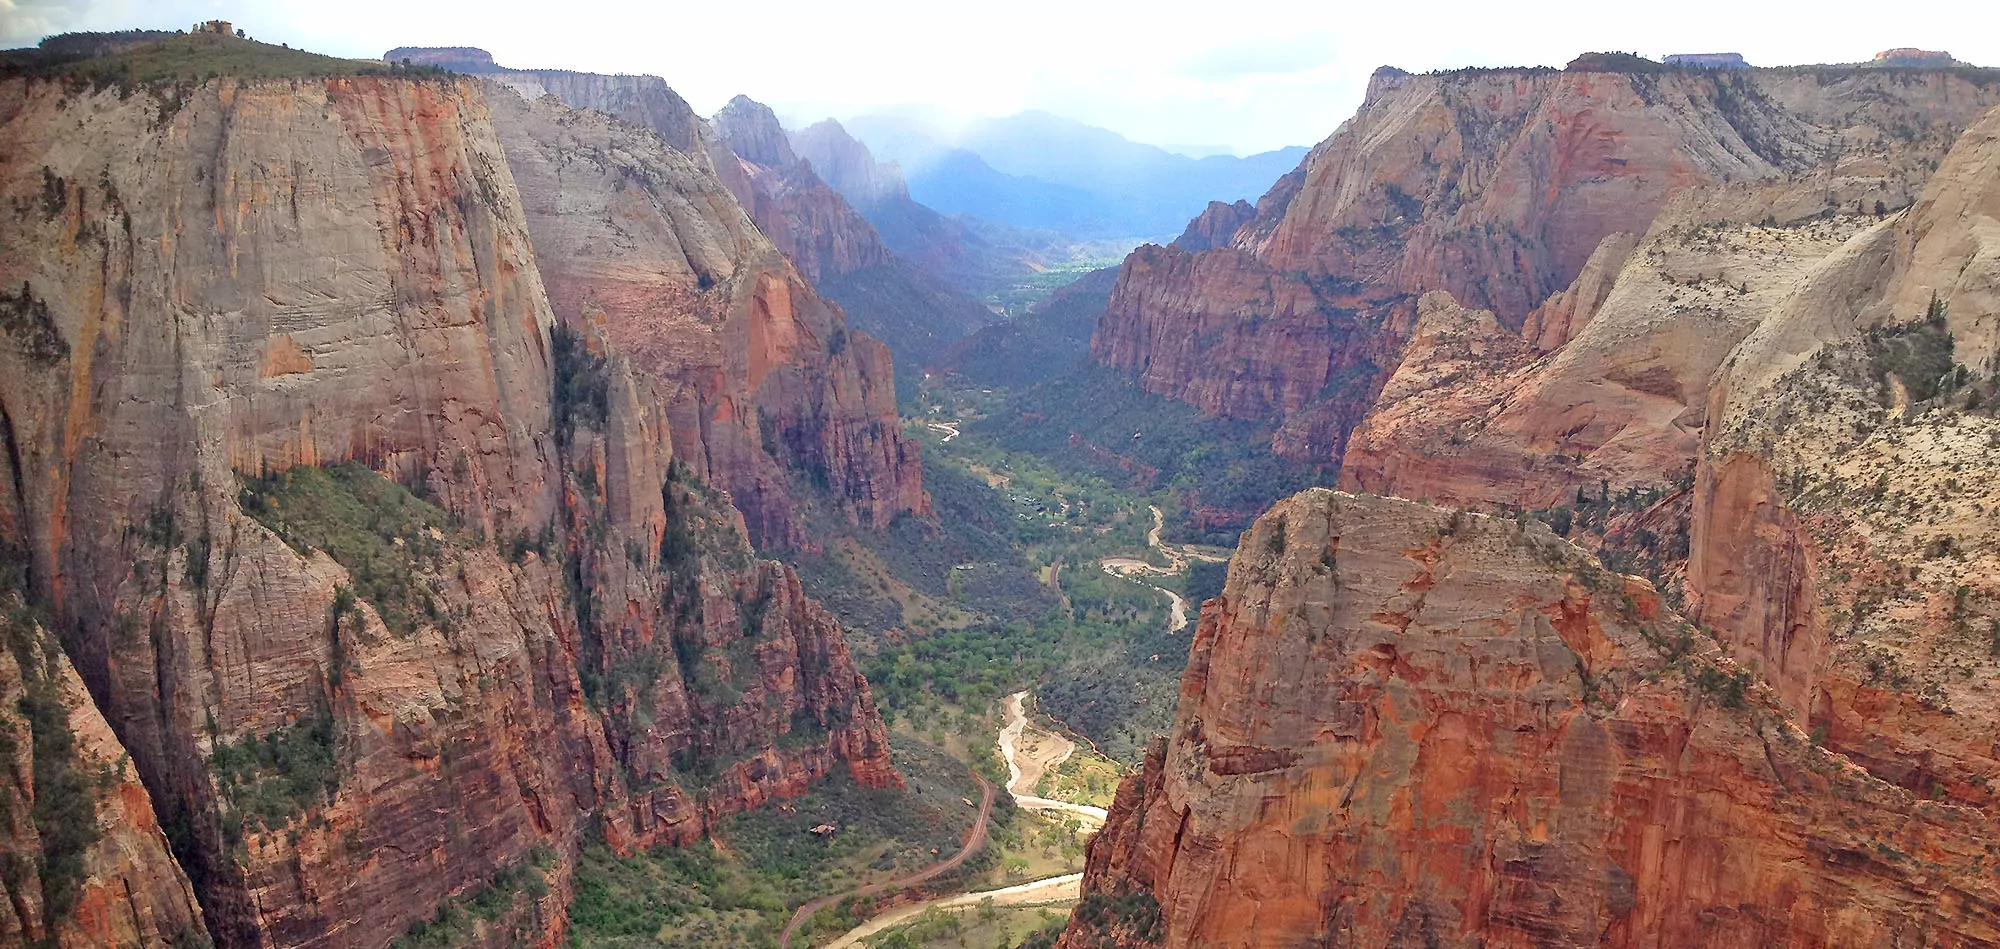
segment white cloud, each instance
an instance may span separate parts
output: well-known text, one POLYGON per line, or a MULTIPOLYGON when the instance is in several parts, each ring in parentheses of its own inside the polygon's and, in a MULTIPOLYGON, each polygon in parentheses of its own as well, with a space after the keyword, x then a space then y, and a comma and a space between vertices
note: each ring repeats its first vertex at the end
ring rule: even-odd
POLYGON ((1879 3, 1683 0, 1668 8, 1575 1, 1499 4, 1484 0, 1434 0, 1426 4, 1306 0, 1120 3, 1032 0, 985 6, 912 0, 835 4, 817 0, 768 0, 758 5, 520 0, 278 0, 226 3, 215 0, 0 0, 0 38, 23 44, 55 29, 178 28, 208 17, 231 19, 257 37, 339 55, 372 56, 398 45, 475 45, 490 49, 503 64, 661 74, 705 113, 740 92, 785 108, 791 116, 854 115, 892 104, 918 103, 962 114, 996 115, 1033 107, 1110 127, 1141 141, 1218 142, 1245 151, 1318 141, 1353 112, 1373 68, 1387 63, 1415 71, 1473 65, 1555 65, 1591 49, 1626 49, 1655 56, 1676 51, 1738 51, 1760 64, 1859 60, 1886 46, 1944 47, 1963 59, 2000 65, 2000 36, 1988 0, 1931 0, 1920 17, 1888 20, 1879 3))

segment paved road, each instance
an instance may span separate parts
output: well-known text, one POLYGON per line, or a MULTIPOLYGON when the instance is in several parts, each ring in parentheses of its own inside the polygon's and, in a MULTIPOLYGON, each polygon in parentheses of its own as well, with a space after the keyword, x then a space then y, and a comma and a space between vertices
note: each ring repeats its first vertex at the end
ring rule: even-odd
POLYGON ((976 906, 990 897, 996 906, 1029 906, 1072 902, 1079 898, 1082 873, 1073 873, 994 890, 968 893, 900 907, 876 917, 828 944, 822 949, 850 949, 861 944, 861 940, 913 919, 929 908, 952 909, 976 906))
POLYGON ((978 816, 960 851, 953 856, 905 876, 816 899, 801 906, 782 931, 779 942, 780 949, 790 949, 791 940, 799 927, 816 912, 850 896, 869 896, 889 890, 913 886, 959 866, 985 844, 989 817, 995 795, 995 788, 981 776, 974 774, 982 793, 978 816))

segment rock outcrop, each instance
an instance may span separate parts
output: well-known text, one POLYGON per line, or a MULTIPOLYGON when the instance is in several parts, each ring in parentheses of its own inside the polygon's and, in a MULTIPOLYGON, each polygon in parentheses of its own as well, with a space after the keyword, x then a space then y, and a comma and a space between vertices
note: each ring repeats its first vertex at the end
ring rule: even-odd
POLYGON ((746 519, 751 539, 759 545, 793 546, 804 542, 798 481, 823 484, 835 508, 869 529, 884 527, 900 513, 928 513, 918 449, 904 438, 896 415, 892 360, 881 343, 847 327, 841 310, 825 301, 751 221, 729 190, 698 161, 649 132, 603 114, 496 92, 493 99, 500 136, 520 192, 548 296, 559 319, 578 326, 602 325, 612 348, 627 357, 639 373, 664 382, 667 415, 678 455, 703 479, 727 488, 746 519))
POLYGON ((711 119, 720 144, 719 153, 732 154, 738 161, 723 166, 721 177, 763 231, 815 285, 825 278, 889 265, 892 257, 870 224, 793 153, 785 131, 769 107, 739 95, 711 119))
POLYGON ((1494 484, 1455 483, 1452 432, 1492 428, 1495 455, 1548 453, 1576 457, 1559 481, 1530 499, 1502 486, 1496 501, 1530 501, 1612 475, 1659 474, 1691 460, 1695 438, 1684 414, 1700 415, 1706 376, 1770 301, 1784 296, 1803 269, 1796 253, 1824 255, 1879 208, 1905 207, 1955 136, 2000 94, 1981 74, 1941 72, 1913 75, 1831 66, 1823 69, 1632 72, 1504 70, 1421 76, 1378 71, 1361 111, 1267 194, 1247 221, 1239 207, 1212 207, 1172 249, 1143 248, 1132 256, 1092 343, 1098 362, 1134 373, 1142 387, 1218 415, 1280 422, 1273 450, 1306 460, 1337 460, 1402 356, 1422 293, 1444 291, 1466 309, 1491 312, 1502 328, 1564 355, 1524 380, 1548 391, 1516 397, 1518 418, 1447 416, 1370 431, 1348 483, 1404 493, 1395 474, 1375 466, 1385 442, 1410 443, 1393 467, 1452 496, 1475 498, 1494 484), (1728 242, 1760 242, 1785 265, 1769 272, 1747 258, 1737 267, 1693 253, 1715 242, 1718 226, 1728 242), (1789 249, 1754 228, 1802 225, 1816 214, 1834 219, 1789 249), (1594 418, 1576 417, 1584 400, 1598 404, 1594 418), (1722 283, 1747 299, 1721 301, 1722 283), (1588 337, 1607 313, 1619 319, 1588 337), (1668 318, 1690 312, 1709 325, 1668 318))
MULTIPOLYGON (((721 184, 649 131, 540 100, 534 120, 577 132, 534 139, 528 104, 474 80, 337 77, 254 81, 214 79, 124 94, 45 81, 0 82, 8 155, 1 167, 0 421, 7 447, 0 499, 6 568, 56 628, 109 733, 73 715, 78 742, 97 758, 130 755, 108 814, 123 822, 86 855, 74 941, 151 944, 208 937, 221 947, 380 946, 497 879, 541 881, 491 895, 467 938, 481 944, 558 942, 579 833, 595 821, 617 846, 692 840, 713 817, 797 792, 837 768, 867 786, 894 786, 883 727, 836 623, 802 594, 789 568, 756 559, 730 497, 706 486, 768 483, 775 497, 819 476, 836 507, 872 524, 923 505, 915 453, 899 441, 886 352, 842 323, 756 231, 721 184), (561 209, 643 209, 678 256, 605 259, 536 230, 561 209), (615 133, 634 155, 544 190, 535 147, 576 160, 615 133), (181 869, 158 868, 147 803, 181 869), (189 923, 176 887, 199 899, 200 924, 189 923)), ((768 535, 793 537, 794 519, 739 493, 768 535)), ((14 901, 21 931, 43 921, 14 901)))
POLYGON ((1858 235, 1827 259, 1734 350, 1713 385, 1693 508, 1688 580, 1694 615, 1735 646, 1824 741, 1879 777, 1940 799, 1990 809, 1999 761, 1989 737, 2000 723, 2000 697, 1993 688, 1996 577, 1992 512, 2000 501, 1991 472, 2000 469, 2000 429, 1991 412, 1993 358, 2000 349, 2000 245, 1992 238, 2000 213, 2000 110, 1974 124, 1938 168, 1916 206, 1858 235))
POLYGON ((6 595, 0 625, 6 648, 0 651, 0 833, 0 870, 4 870, 6 905, 0 909, 0 942, 68 947, 135 947, 185 944, 203 933, 193 889, 170 852, 147 796, 124 751, 51 634, 42 629, 15 594, 6 595))
POLYGON ((1090 844, 1083 899, 1060 944, 1188 947, 1473 945, 1802 946, 1986 945, 1999 938, 2000 888, 1984 870, 1991 813, 1883 781, 1812 738, 1772 691, 1753 683, 1718 646, 1662 606, 1646 582, 1614 574, 1537 526, 1406 502, 1314 490, 1280 503, 1243 536, 1222 595, 1205 603, 1183 683, 1175 732, 1121 788, 1105 830, 1090 844))

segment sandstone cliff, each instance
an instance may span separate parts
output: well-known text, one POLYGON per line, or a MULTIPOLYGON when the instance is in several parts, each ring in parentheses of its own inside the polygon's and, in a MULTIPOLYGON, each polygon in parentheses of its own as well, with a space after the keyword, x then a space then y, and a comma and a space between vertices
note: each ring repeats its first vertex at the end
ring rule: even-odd
POLYGON ((1204 605, 1183 683, 1175 732, 1120 789, 1108 826, 1090 845, 1083 897, 1061 945, 1269 946, 1334 945, 1874 946, 1991 944, 2000 890, 1984 867, 1993 818, 1981 807, 1912 791, 1869 774, 1837 750, 1816 744, 1775 693, 1752 682, 1718 645, 1663 608, 1646 582, 1615 575, 1538 527, 1406 502, 1314 490, 1280 503, 1243 536, 1222 595, 1204 605))
POLYGON ((1702 405, 1706 374, 1799 274, 1796 253, 1825 254, 1876 208, 1906 206, 1957 133, 2000 94, 1981 73, 1898 76, 1858 69, 1623 72, 1504 70, 1413 76, 1386 69, 1376 75, 1361 111, 1267 194, 1247 221, 1241 208, 1212 207, 1173 248, 1135 252, 1092 342, 1097 361, 1136 373, 1140 386, 1218 415, 1280 421, 1272 447, 1287 456, 1325 461, 1346 455, 1347 439, 1403 356, 1420 294, 1439 290, 1547 351, 1579 342, 1606 312, 1620 315, 1574 353, 1533 373, 1547 391, 1523 396, 1514 417, 1448 415, 1372 429, 1347 483, 1414 496, 1436 488, 1456 497, 1527 502, 1609 474, 1670 470, 1663 459, 1691 460, 1694 438, 1683 414, 1702 405), (1530 497, 1478 470, 1459 480, 1452 432, 1477 437, 1492 426, 1495 460, 1478 463, 1520 481, 1531 457, 1553 453, 1576 457, 1556 483, 1530 497), (1736 244, 1761 240, 1789 265, 1769 273, 1747 258, 1736 267, 1673 250, 1719 225, 1736 244), (1787 249, 1750 229, 1846 213, 1787 249), (1718 302, 1722 282, 1751 300, 1718 302), (1705 283, 1710 291, 1690 294, 1674 286, 1705 283), (1710 325, 1674 319, 1690 311, 1710 325))
MULTIPOLYGON (((673 226, 653 233, 687 252, 629 284, 669 290, 614 320, 559 312, 613 267, 539 233, 515 180, 539 181, 520 133, 528 107, 509 91, 492 94, 511 124, 503 139, 479 82, 337 77, 250 82, 222 79, 130 92, 15 80, 0 85, 0 115, 11 150, 0 170, 0 326, 0 408, 9 477, 0 480, 0 530, 31 601, 47 609, 111 734, 74 729, 99 758, 122 744, 137 782, 119 785, 125 827, 85 857, 83 939, 153 943, 206 933, 220 946, 383 946, 451 902, 508 882, 467 938, 489 944, 558 940, 578 835, 594 820, 618 846, 692 839, 713 816, 794 792, 839 766, 868 786, 894 785, 881 723, 833 619, 804 597, 788 567, 756 560, 727 496, 705 487, 823 477, 840 504, 871 523, 922 504, 915 459, 896 433, 886 353, 842 325, 751 226, 726 190, 650 132, 539 102, 543 121, 629 139, 642 161, 606 163, 560 190, 528 191, 530 207, 640 205, 673 226), (191 935, 174 907, 175 872, 148 862, 148 798, 201 912, 191 935)), ((793 521, 752 504, 757 522, 781 537, 793 521)))
POLYGON ((1991 527, 2000 432, 1991 411, 1995 313, 2000 311, 2000 250, 1992 236, 2000 214, 2000 112, 1990 112, 1961 138, 1914 207, 1858 235, 1826 260, 1733 351, 1714 383, 1695 493, 1688 578, 1696 615, 1737 647, 1824 741, 1883 779, 1944 800, 1991 808, 1991 777, 2000 766, 1989 736, 2000 721, 2000 698, 1992 687, 1999 571, 1991 527))
POLYGON ((0 652, 0 816, 5 832, 0 857, 7 906, 0 913, 0 942, 75 947, 130 947, 181 944, 202 934, 194 893, 168 848, 148 798, 120 744, 55 641, 13 593, 3 599, 5 650, 0 652))
POLYGON ((521 194, 540 269, 558 319, 579 326, 602 323, 611 345, 642 374, 660 380, 676 451, 701 478, 728 489, 759 545, 792 546, 805 540, 797 507, 801 487, 822 485, 837 509, 867 528, 881 528, 900 513, 928 513, 917 446, 905 440, 896 414, 892 360, 881 343, 846 326, 842 311, 826 302, 757 228, 727 188, 698 161, 648 132, 604 115, 496 91, 493 99, 500 136, 521 194))

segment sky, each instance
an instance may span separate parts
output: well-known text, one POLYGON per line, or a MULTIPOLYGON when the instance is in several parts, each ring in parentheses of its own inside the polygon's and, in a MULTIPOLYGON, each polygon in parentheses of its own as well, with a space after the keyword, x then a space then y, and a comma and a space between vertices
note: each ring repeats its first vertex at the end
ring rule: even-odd
POLYGON ((1655 57, 1672 52, 1738 51, 1757 65, 1858 61, 1892 45, 1944 50, 1967 62, 2000 66, 2000 16, 1991 0, 1925 0, 1918 16, 1890 23, 1883 3, 1674 0, 1668 3, 1566 2, 1275 0, 1115 3, 1086 0, 1013 0, 1003 3, 868 0, 659 2, 399 0, 0 0, 0 47, 31 45, 48 32, 174 27, 228 18, 255 38, 336 55, 371 58, 402 45, 466 45, 486 48, 505 66, 660 74, 705 115, 740 93, 767 103, 793 122, 896 110, 971 117, 1038 109, 1112 129, 1139 142, 1251 152, 1321 141, 1359 107, 1370 72, 1384 63, 1414 72, 1468 66, 1561 65, 1583 50, 1623 50, 1655 57))

